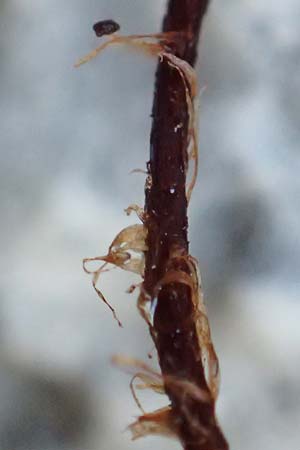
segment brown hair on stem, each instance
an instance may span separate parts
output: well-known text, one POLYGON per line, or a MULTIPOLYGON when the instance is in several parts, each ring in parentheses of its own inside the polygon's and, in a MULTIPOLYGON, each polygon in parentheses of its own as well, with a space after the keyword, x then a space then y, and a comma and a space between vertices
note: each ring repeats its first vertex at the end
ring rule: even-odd
MULTIPOLYGON (((215 404, 218 392, 219 369, 217 357, 211 339, 209 326, 203 299, 197 263, 189 254, 187 231, 188 227, 187 208, 196 177, 198 164, 197 153, 196 113, 194 104, 197 93, 196 77, 192 67, 196 59, 198 39, 202 21, 210 0, 169 0, 167 11, 163 24, 162 33, 150 35, 111 36, 100 46, 76 64, 78 66, 90 60, 111 44, 128 44, 159 57, 152 114, 153 119, 150 143, 150 159, 147 165, 147 178, 145 188, 145 206, 144 210, 135 205, 128 207, 127 212, 135 211, 143 224, 138 226, 128 227, 117 235, 105 256, 84 259, 84 269, 93 275, 93 285, 100 297, 107 303, 102 293, 95 286, 106 264, 113 264, 121 268, 138 273, 143 277, 138 302, 139 311, 147 323, 156 348, 161 369, 161 375, 136 360, 120 358, 114 359, 118 364, 138 369, 131 383, 132 394, 143 413, 130 427, 133 439, 150 434, 163 434, 179 438, 185 450, 228 450, 228 445, 215 417, 215 404), (152 413, 144 412, 136 395, 133 380, 139 378, 142 383, 139 387, 166 393, 170 401, 169 405, 152 413), (88 271, 85 264, 93 260, 101 261, 105 264, 95 271, 88 271), (187 181, 189 164, 194 161, 194 168, 189 185, 187 181)), ((101 22, 100 34, 111 33, 111 29, 101 22)))

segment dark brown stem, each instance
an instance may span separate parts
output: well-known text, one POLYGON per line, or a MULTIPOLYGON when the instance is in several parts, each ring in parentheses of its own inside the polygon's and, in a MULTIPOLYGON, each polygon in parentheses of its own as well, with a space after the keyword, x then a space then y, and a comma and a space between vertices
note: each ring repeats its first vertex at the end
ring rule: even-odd
MULTIPOLYGON (((156 346, 166 390, 171 402, 173 421, 185 450, 225 450, 229 447, 215 419, 215 401, 207 384, 203 364, 200 357, 201 351, 198 336, 191 288, 179 280, 166 283, 157 288, 169 270, 179 270, 190 275, 190 269, 184 258, 188 256, 186 179, 189 115, 184 84, 178 70, 170 65, 165 58, 158 63, 153 109, 153 121, 151 135, 151 149, 148 167, 151 182, 147 183, 145 208, 146 216, 146 227, 148 231, 144 290, 151 300, 153 313, 153 323, 149 328, 156 346), (189 381, 207 395, 208 400, 204 402, 192 397, 183 399, 182 391, 176 384, 166 382, 173 377, 189 381)), ((209 0, 170 0, 163 25, 163 31, 183 31, 182 38, 172 50, 176 56, 193 65, 196 58, 198 37, 203 17, 208 6, 209 0)))

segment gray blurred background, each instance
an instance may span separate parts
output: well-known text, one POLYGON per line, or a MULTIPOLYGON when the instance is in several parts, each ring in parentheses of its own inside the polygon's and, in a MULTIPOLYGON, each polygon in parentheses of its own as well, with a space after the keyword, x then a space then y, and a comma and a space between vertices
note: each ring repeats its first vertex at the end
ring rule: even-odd
MULTIPOLYGON (((159 31, 165 5, 163 0, 82 0, 64 1, 0 0, 1 100, 0 106, 1 166, 1 195, 0 412, 0 450, 43 450, 180 449, 179 443, 160 438, 148 438, 132 443, 126 428, 138 413, 129 390, 129 375, 111 366, 110 358, 115 352, 147 360, 152 343, 135 307, 136 296, 123 293, 137 278, 117 270, 103 276, 102 287, 124 323, 124 329, 119 329, 110 312, 98 299, 81 267, 82 257, 103 254, 118 231, 137 220, 125 216, 123 209, 133 202, 143 204, 144 174, 128 174, 133 168, 144 168, 148 156, 155 60, 122 48, 112 48, 87 65, 75 70, 72 63, 99 44, 90 27, 96 20, 112 18, 120 22, 124 33, 153 32, 159 31)), ((198 73, 201 86, 207 86, 200 100, 200 172, 190 209, 191 252, 199 259, 213 336, 220 359, 222 382, 217 414, 233 450, 300 450, 300 335, 299 266, 300 261, 299 212, 300 188, 299 123, 300 3, 296 0, 214 0, 209 11, 201 41, 198 73)), ((140 396, 149 411, 165 403, 155 393, 140 396)))

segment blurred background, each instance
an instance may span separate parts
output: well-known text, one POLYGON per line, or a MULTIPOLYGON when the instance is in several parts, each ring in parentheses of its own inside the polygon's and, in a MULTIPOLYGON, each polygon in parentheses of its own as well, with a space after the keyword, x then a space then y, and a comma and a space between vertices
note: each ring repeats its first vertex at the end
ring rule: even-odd
MULTIPOLYGON (((0 50, 1 54, 0 91, 1 182, 0 359, 0 450, 121 450, 180 449, 179 443, 159 437, 152 437, 132 443, 126 428, 138 413, 129 390, 129 375, 112 366, 109 359, 116 353, 146 360, 152 345, 146 327, 136 311, 136 294, 128 295, 124 290, 138 278, 118 270, 102 276, 102 288, 124 324, 124 329, 119 328, 106 307, 98 299, 81 265, 82 258, 104 254, 115 235, 124 227, 137 221, 135 217, 127 217, 122 210, 131 203, 143 204, 144 174, 128 174, 134 168, 144 169, 148 158, 154 76, 156 61, 124 48, 112 48, 87 65, 75 70, 73 63, 100 43, 92 31, 92 24, 101 19, 113 18, 120 23, 125 34, 158 32, 165 8, 163 0, 84 0, 63 1, 1 0, 0 50)), ((200 173, 190 208, 190 231, 191 253, 199 259, 213 337, 220 360, 222 382, 217 414, 233 450, 300 450, 300 444, 300 312, 299 289, 300 239, 300 188, 299 123, 300 5, 297 0, 214 0, 209 9, 201 39, 197 70, 201 86, 206 88, 200 99, 200 173)), ((140 397, 149 412, 166 402, 153 393, 140 397)))

